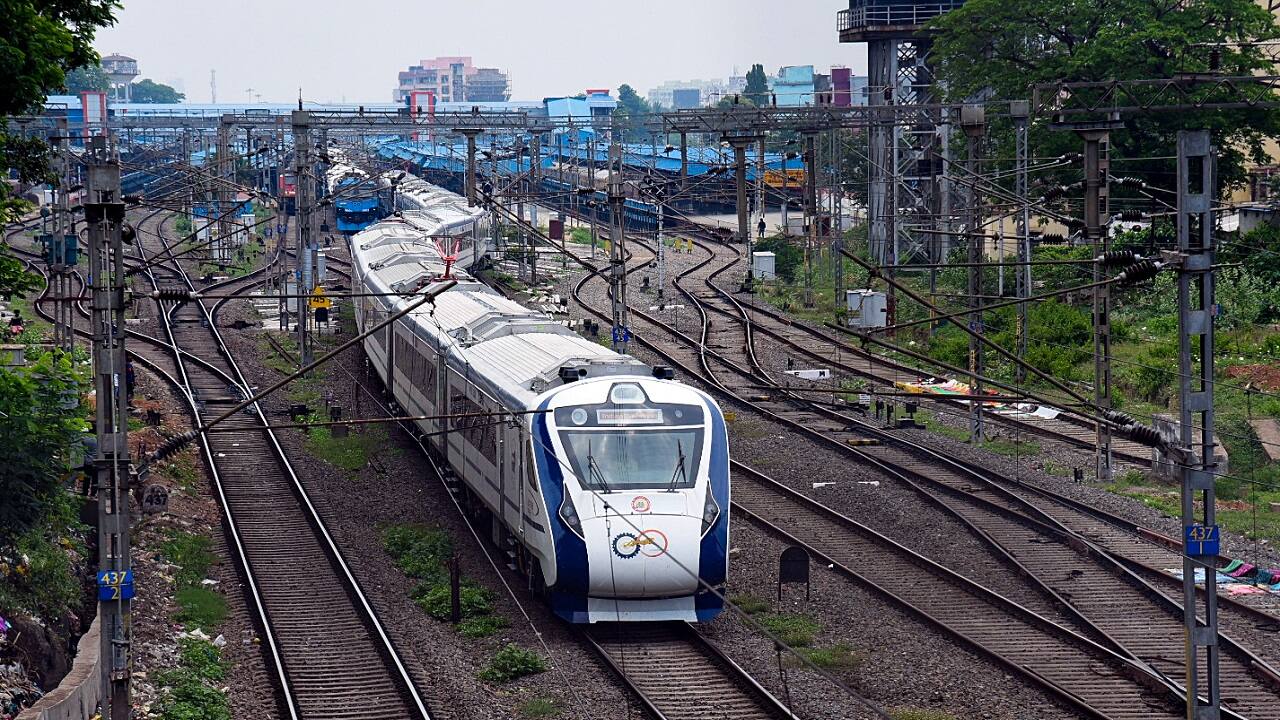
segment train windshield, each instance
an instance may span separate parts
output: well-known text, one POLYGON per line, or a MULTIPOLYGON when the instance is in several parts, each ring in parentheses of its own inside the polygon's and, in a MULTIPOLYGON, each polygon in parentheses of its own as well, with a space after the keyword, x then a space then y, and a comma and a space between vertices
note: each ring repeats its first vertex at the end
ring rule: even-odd
POLYGON ((681 429, 663 428, 647 430, 566 430, 559 433, 574 470, 584 488, 604 492, 643 490, 687 489, 694 486, 701 452, 702 430, 698 428, 681 429))

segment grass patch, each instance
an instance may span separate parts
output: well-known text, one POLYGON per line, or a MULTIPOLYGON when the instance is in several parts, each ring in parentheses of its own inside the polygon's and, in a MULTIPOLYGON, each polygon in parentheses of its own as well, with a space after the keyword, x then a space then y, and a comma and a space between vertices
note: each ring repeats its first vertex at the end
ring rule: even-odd
POLYGON ((478 677, 484 680, 492 682, 508 682, 521 677, 546 671, 547 667, 545 660, 535 652, 521 648, 514 643, 509 643, 497 651, 487 666, 478 673, 478 677))
POLYGON ((398 568, 411 578, 428 581, 432 583, 446 581, 448 576, 445 563, 453 552, 452 543, 447 533, 440 529, 411 524, 398 524, 382 529, 382 540, 384 548, 394 559, 398 568))
POLYGON ((225 679, 226 668, 218 648, 211 643, 197 638, 185 638, 180 641, 179 665, 176 669, 161 671, 156 676, 158 682, 164 687, 166 695, 160 703, 160 716, 168 720, 230 720, 231 714, 227 697, 214 685, 225 679))
POLYGON ((750 614, 754 614, 770 610, 771 606, 768 601, 758 596, 750 594, 739 594, 729 598, 730 602, 737 606, 744 612, 750 614))
POLYGON ((1046 459, 1043 464, 1043 471, 1047 474, 1060 477, 1071 477, 1073 474, 1072 468, 1046 459))
POLYGON ((505 617, 498 615, 484 615, 477 617, 466 618, 457 625, 457 631, 465 637, 475 639, 491 636, 510 626, 505 617))
POLYGON ((1029 456, 1038 455, 1041 451, 1040 445, 1032 442, 1003 439, 992 439, 982 443, 981 447, 990 452, 1007 456, 1029 456))
POLYGON ((217 557, 211 550, 212 542, 208 537, 186 533, 174 533, 161 544, 161 550, 169 560, 180 567, 175 576, 175 580, 179 587, 196 586, 207 576, 208 568, 217 561, 217 557))
POLYGON ((133 417, 128 417, 128 430, 131 432, 141 431, 146 426, 142 419, 133 417))
POLYGON ((185 452, 177 455, 165 465, 162 471, 165 476, 171 479, 183 489, 193 493, 199 484, 200 475, 195 455, 191 452, 185 452))
MULTIPOLYGON (((493 594, 485 588, 464 584, 459 589, 459 601, 461 617, 469 619, 473 619, 488 615, 493 609, 493 594)), ((446 581, 429 587, 415 599, 416 603, 431 616, 439 620, 449 620, 451 613, 451 587, 446 581)))
MULTIPOLYGON (((382 545, 393 558, 397 567, 409 577, 419 580, 413 592, 414 602, 425 612, 438 620, 447 621, 451 616, 452 604, 447 561, 453 554, 452 542, 447 533, 440 529, 410 524, 398 524, 382 529, 382 545)), ((459 592, 461 621, 455 626, 459 633, 468 638, 480 638, 492 635, 509 626, 506 618, 494 613, 494 594, 488 589, 463 580, 459 592)))
POLYGON ((786 613, 778 613, 763 617, 760 622, 764 627, 775 635, 781 642, 791 647, 807 647, 813 644, 814 637, 821 629, 821 625, 815 620, 807 615, 786 613))
POLYGON ((521 715, 527 718, 546 718, 553 717, 559 714, 559 710, 554 700, 546 698, 536 698, 523 703, 520 708, 521 715))
POLYGON ((380 428, 369 427, 363 432, 350 431, 346 437, 334 437, 329 427, 320 427, 306 430, 305 446, 310 453, 334 466, 350 471, 357 471, 365 466, 371 453, 377 452, 386 441, 385 431, 380 428))
POLYGON ((199 628, 208 632, 220 625, 225 618, 227 611, 226 601, 221 595, 202 586, 188 586, 177 590, 176 599, 179 609, 175 616, 175 620, 191 628, 199 628))
POLYGON ((865 658, 863 654, 856 651, 846 643, 840 643, 830 647, 820 648, 798 648, 796 652, 820 668, 848 670, 856 668, 861 665, 865 658))
POLYGON ((928 410, 917 410, 915 417, 927 430, 961 442, 969 442, 971 436, 969 430, 938 421, 928 410))

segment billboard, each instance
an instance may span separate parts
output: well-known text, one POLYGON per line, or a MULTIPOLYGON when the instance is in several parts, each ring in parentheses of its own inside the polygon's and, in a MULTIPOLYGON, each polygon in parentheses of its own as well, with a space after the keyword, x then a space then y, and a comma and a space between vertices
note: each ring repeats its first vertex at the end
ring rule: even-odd
POLYGON ((81 91, 82 110, 85 126, 85 137, 105 134, 108 116, 107 105, 107 93, 103 91, 81 91))

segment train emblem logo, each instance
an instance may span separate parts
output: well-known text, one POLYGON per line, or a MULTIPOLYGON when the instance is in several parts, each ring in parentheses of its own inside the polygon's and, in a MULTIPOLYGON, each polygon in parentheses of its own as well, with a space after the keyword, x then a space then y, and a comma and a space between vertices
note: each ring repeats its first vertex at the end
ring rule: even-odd
POLYGON ((631 509, 637 513, 647 513, 651 508, 651 502, 646 496, 636 496, 631 503, 631 509))
POLYGON ((628 532, 624 532, 615 536, 612 543, 613 552, 621 558, 628 559, 642 553, 647 557, 653 558, 661 556, 666 552, 668 545, 668 540, 665 534, 658 530, 652 529, 642 530, 638 535, 628 532))

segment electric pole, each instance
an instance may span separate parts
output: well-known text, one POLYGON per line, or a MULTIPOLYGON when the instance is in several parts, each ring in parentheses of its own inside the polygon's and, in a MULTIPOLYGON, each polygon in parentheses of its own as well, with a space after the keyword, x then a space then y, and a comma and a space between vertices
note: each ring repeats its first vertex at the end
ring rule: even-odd
MULTIPOLYGON (((1031 284, 1030 215, 1028 170, 1029 154, 1028 134, 1029 128, 1029 103, 1025 101, 1012 101, 1010 111, 1015 129, 1015 193, 1020 204, 1016 223, 1017 245, 1016 293, 1019 299, 1025 299, 1031 295, 1031 284)), ((1028 302, 1022 302, 1017 305, 1016 336, 1016 355, 1020 361, 1025 361, 1027 352, 1029 328, 1028 321, 1028 302)), ((1021 384, 1027 380, 1025 366, 1019 363, 1015 369, 1016 383, 1021 384)))
POLYGON ((476 189, 477 176, 476 161, 476 137, 481 131, 477 129, 460 129, 459 131, 465 136, 467 147, 467 161, 465 174, 466 194, 468 201, 468 206, 478 205, 476 189))
POLYGON ((297 291, 295 300, 300 368, 312 363, 311 339, 309 333, 309 305, 306 298, 313 293, 312 262, 312 249, 315 243, 313 232, 313 213, 315 202, 315 183, 309 113, 301 110, 292 111, 292 124, 295 158, 296 206, 296 222, 297 226, 296 249, 298 269, 296 273, 297 291))
POLYGON ((85 159, 88 167, 87 196, 84 207, 89 243, 91 288, 93 300, 93 340, 92 357, 96 405, 95 414, 97 451, 92 464, 98 502, 98 587, 103 708, 105 720, 128 720, 130 713, 131 632, 130 607, 133 590, 130 551, 129 494, 131 467, 127 440, 128 414, 126 371, 124 296, 126 279, 122 238, 125 212, 120 189, 120 166, 106 134, 88 138, 85 159))
POLYGON ((215 189, 216 205, 211 212, 216 213, 217 220, 216 227, 217 238, 213 246, 215 250, 215 262, 221 266, 230 262, 232 254, 229 213, 234 197, 229 188, 228 179, 233 173, 233 163, 231 159, 230 141, 232 116, 224 115, 219 125, 216 138, 217 146, 215 189))
MULTIPOLYGON (((531 225, 535 228, 539 227, 538 204, 532 199, 542 192, 540 172, 541 168, 541 129, 535 129, 531 137, 531 153, 530 178, 527 185, 531 194, 530 205, 531 225)), ((537 272, 538 259, 537 254, 537 236, 530 236, 530 248, 529 256, 530 270, 530 284, 535 286, 538 281, 537 272)))
POLYGON ((657 294, 660 305, 665 295, 665 272, 666 268, 664 230, 664 208, 666 200, 666 186, 664 182, 656 186, 656 207, 657 215, 656 238, 656 249, 658 269, 658 285, 657 294))
POLYGON ((816 151, 816 131, 805 131, 803 158, 805 176, 804 195, 804 210, 805 250, 804 254, 805 272, 805 283, 803 303, 805 307, 813 307, 815 303, 813 291, 812 258, 817 246, 818 230, 817 184, 816 151))
MULTIPOLYGON (((731 136, 726 138, 734 151, 734 162, 737 218, 737 241, 749 249, 750 245, 749 211, 747 190, 746 171, 746 149, 749 144, 760 141, 760 137, 744 136, 731 136)), ((745 289, 749 290, 754 283, 752 263, 753 259, 750 252, 747 252, 747 267, 745 285, 745 289)))
POLYGON ((41 214, 49 213, 49 222, 42 230, 42 243, 49 268, 50 293, 54 300, 54 336, 55 346, 67 353, 72 352, 74 345, 74 300, 71 296, 71 268, 75 265, 78 252, 78 238, 75 232, 75 222, 69 210, 68 189, 71 185, 70 166, 68 161, 67 124, 65 118, 58 118, 48 142, 54 150, 53 168, 58 177, 52 212, 42 209, 41 214))
MULTIPOLYGON (((1102 157, 1102 146, 1110 134, 1105 127, 1085 129, 1078 131, 1084 142, 1084 201, 1085 241, 1091 244, 1094 256, 1101 257, 1110 247, 1107 229, 1103 225, 1102 218, 1107 186, 1108 162, 1102 157)), ((1095 367, 1094 390, 1094 405, 1100 409, 1111 408, 1111 383, 1109 311, 1110 285, 1101 284, 1093 289, 1094 363, 1095 367)), ((1111 429, 1100 420, 1096 425, 1095 480, 1100 483, 1109 482, 1112 474, 1111 429)), ((1103 267, 1101 263, 1093 263, 1093 281, 1098 284, 1103 278, 1103 267)))
POLYGON ((612 342, 615 350, 626 354, 630 339, 629 314, 626 297, 626 278, 624 242, 624 205, 621 146, 613 139, 609 147, 608 186, 608 198, 610 206, 611 241, 610 256, 612 295, 612 342))
POLYGON ((1184 597, 1186 702, 1188 720, 1218 720, 1221 712, 1216 576, 1212 569, 1219 551, 1219 530, 1216 524, 1215 505, 1216 450, 1214 430, 1214 296, 1212 203, 1215 199, 1215 154, 1208 131, 1179 131, 1177 143, 1178 164, 1177 227, 1179 271, 1179 324, 1180 436, 1178 446, 1182 455, 1182 521, 1184 532, 1183 580, 1184 597), (1205 567, 1203 621, 1201 625, 1196 571, 1205 567), (1203 508, 1203 519, 1196 519, 1197 493, 1203 508), (1201 695, 1208 699, 1202 706, 1201 695))
MULTIPOLYGON (((982 274, 980 265, 984 256, 982 228, 981 196, 976 184, 971 185, 969 203, 969 219, 967 223, 968 271, 968 283, 969 305, 972 310, 968 319, 970 330, 979 334, 983 333, 982 302, 982 274)), ((975 335, 969 335, 970 392, 974 397, 970 399, 970 443, 981 444, 984 438, 984 423, 982 403, 978 398, 982 394, 981 378, 984 373, 984 348, 975 335)), ((961 123, 966 136, 967 148, 966 170, 970 178, 978 177, 978 154, 979 144, 985 132, 985 113, 982 105, 967 105, 962 108, 961 123)))

